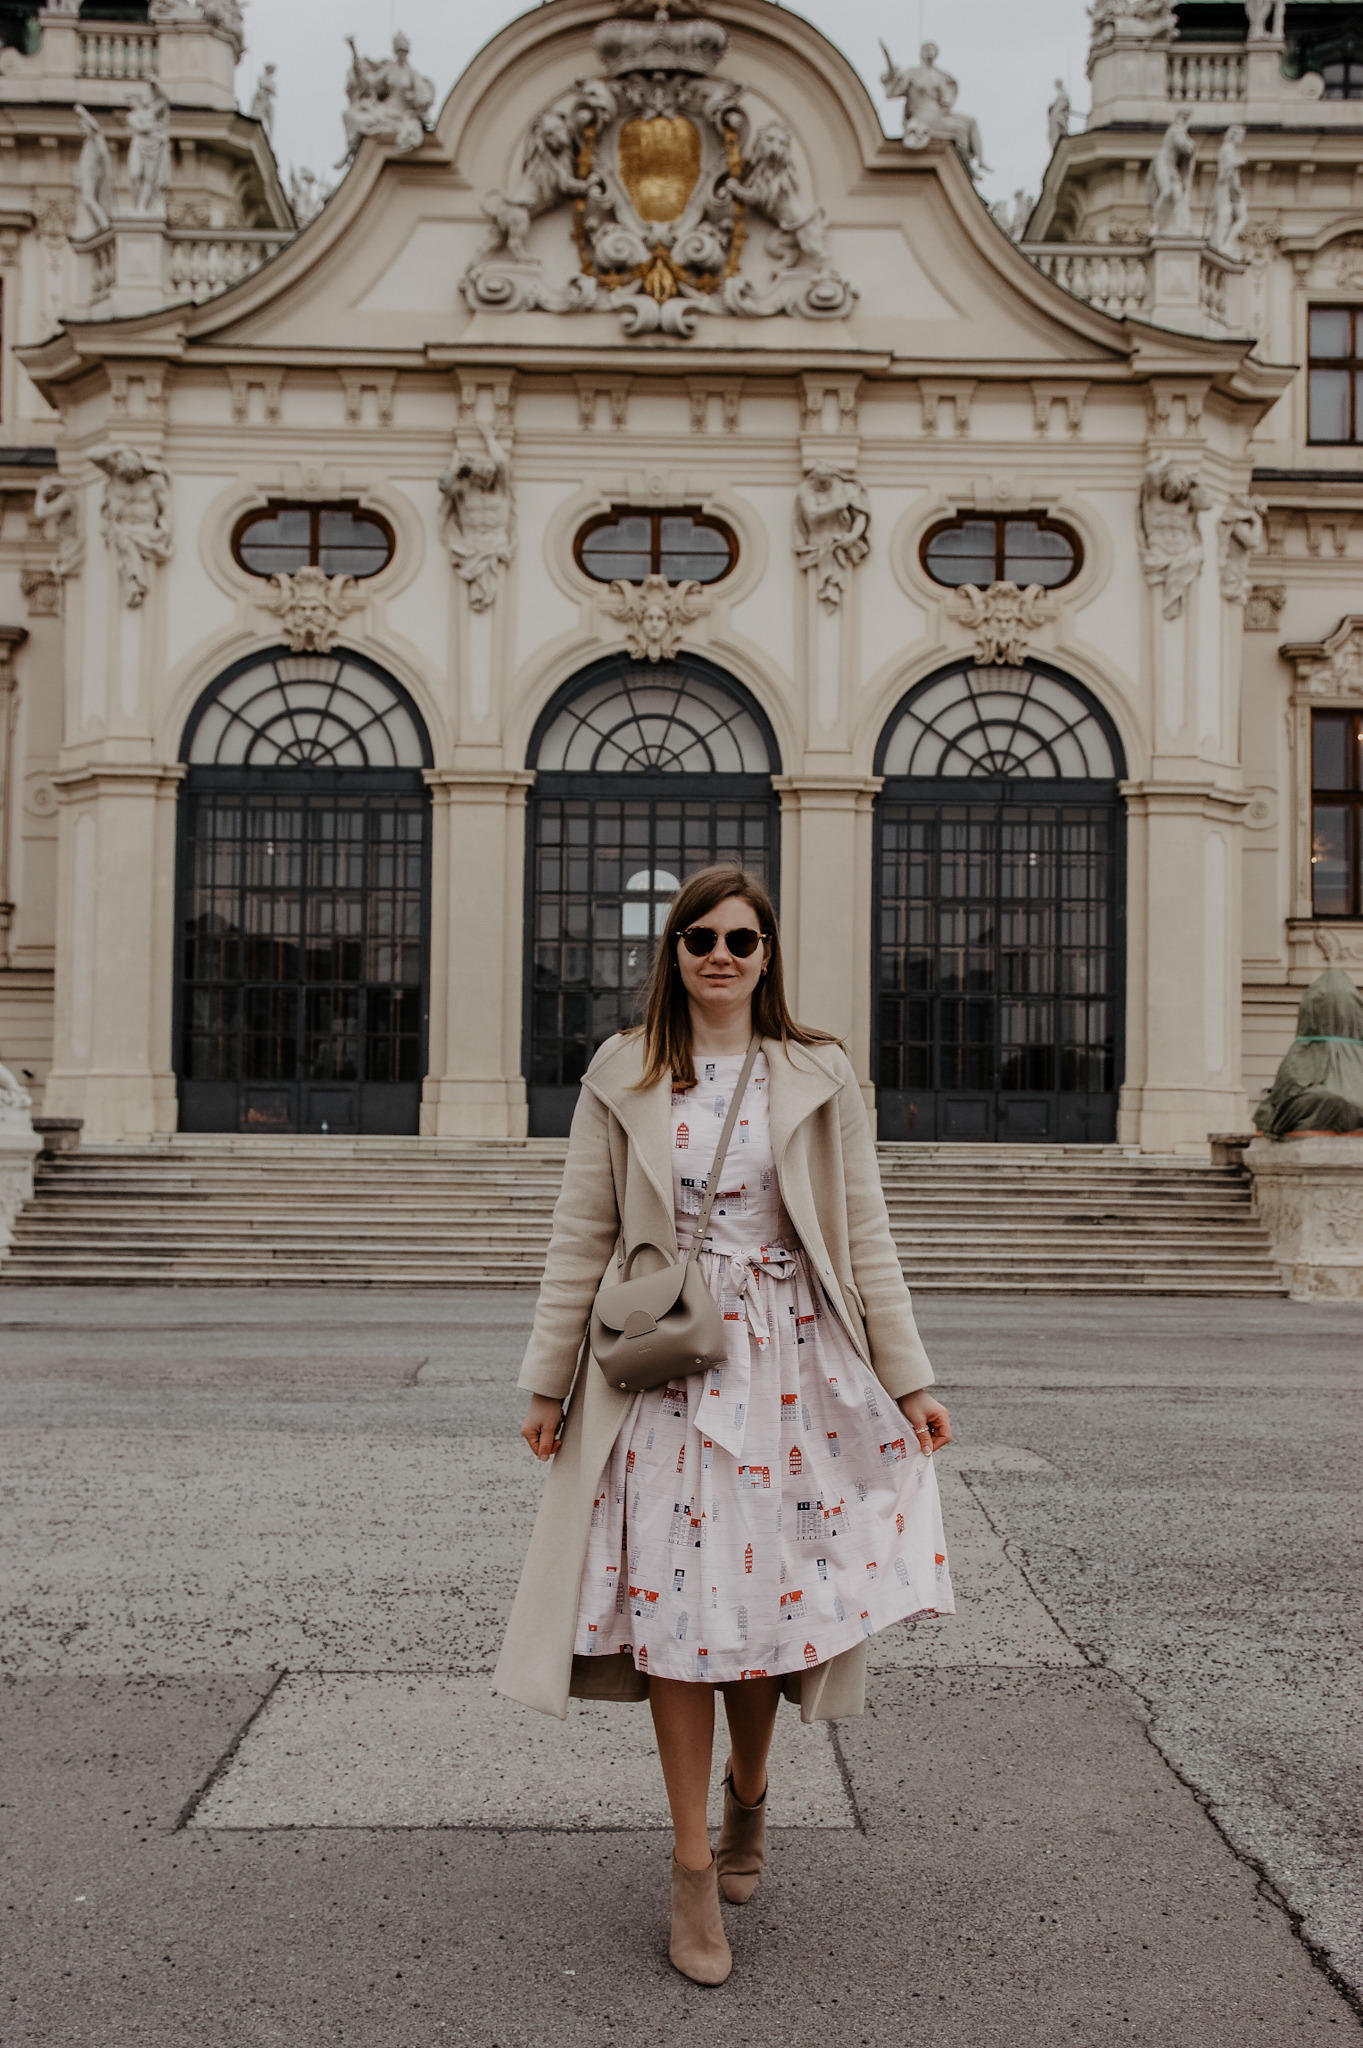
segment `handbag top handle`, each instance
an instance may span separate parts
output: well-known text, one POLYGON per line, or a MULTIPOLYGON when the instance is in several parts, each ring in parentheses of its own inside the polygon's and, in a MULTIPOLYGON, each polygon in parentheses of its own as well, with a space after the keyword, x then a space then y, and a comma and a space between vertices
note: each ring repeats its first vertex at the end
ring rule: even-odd
POLYGON ((714 1159, 708 1175, 706 1192, 687 1253, 687 1263, 698 1257, 705 1234, 731 1137, 738 1119, 739 1111, 756 1058, 761 1048, 761 1037, 754 1033, 740 1074, 733 1093, 714 1159))

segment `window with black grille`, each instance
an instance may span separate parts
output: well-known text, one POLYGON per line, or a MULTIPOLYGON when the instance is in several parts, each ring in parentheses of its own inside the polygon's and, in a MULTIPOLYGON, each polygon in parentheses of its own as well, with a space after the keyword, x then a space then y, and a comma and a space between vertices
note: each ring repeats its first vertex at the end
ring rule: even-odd
POLYGON ((1363 439, 1363 308, 1313 306, 1309 312, 1309 440, 1317 444, 1351 444, 1363 439))
POLYGON ((238 563, 251 574, 267 578, 279 573, 293 574, 303 567, 318 567, 328 575, 347 574, 361 579, 378 574, 394 556, 394 537, 388 524, 371 511, 361 511, 356 503, 318 504, 290 504, 272 501, 267 510, 252 512, 239 522, 233 537, 233 552, 238 563))
POLYGON ((651 511, 642 509, 614 508, 611 513, 588 523, 577 536, 576 557, 585 574, 596 581, 641 583, 648 574, 662 574, 670 582, 693 580, 706 584, 717 582, 730 573, 737 559, 737 541, 728 526, 693 509, 651 511))
POLYGON ((925 536, 921 551, 922 564, 933 581, 951 588, 970 584, 984 588, 996 581, 1009 581, 1023 588, 1033 585, 1054 589, 1072 580, 1082 563, 1082 550, 1077 535, 1041 516, 1017 517, 967 515, 938 524, 925 536))
POLYGON ((1312 810, 1311 873, 1313 914, 1318 918, 1363 916, 1363 853, 1363 710, 1320 710, 1312 715, 1312 810))

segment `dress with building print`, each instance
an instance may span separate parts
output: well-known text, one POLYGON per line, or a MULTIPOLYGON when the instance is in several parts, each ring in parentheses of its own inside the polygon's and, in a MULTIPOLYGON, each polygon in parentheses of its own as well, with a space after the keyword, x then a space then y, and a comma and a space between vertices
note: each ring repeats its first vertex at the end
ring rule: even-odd
MULTIPOLYGON (((759 1053, 743 1100, 701 1254, 702 1269, 725 1318, 728 1346, 724 1365, 639 1395, 599 1483, 579 1597, 575 1653, 582 1655, 629 1654, 650 1675, 711 1683, 811 1669, 887 1626, 954 1611, 935 1471, 895 1404, 858 1355, 810 1271, 776 1184, 769 1129, 769 1069, 759 1053)), ((742 1057, 697 1062, 698 1086, 672 1095, 673 1189, 679 1244, 689 1244, 742 1057)))

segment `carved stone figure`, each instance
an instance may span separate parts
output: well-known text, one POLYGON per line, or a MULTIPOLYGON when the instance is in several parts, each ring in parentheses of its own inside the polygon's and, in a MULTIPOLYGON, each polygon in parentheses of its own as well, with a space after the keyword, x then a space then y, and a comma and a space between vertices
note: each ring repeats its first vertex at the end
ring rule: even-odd
POLYGON ((199 11, 205 21, 225 36, 232 46, 235 62, 240 62, 245 48, 244 15, 239 0, 199 0, 199 11))
POLYGON ((727 31, 705 17, 682 19, 640 5, 600 24, 593 41, 608 76, 579 79, 571 91, 535 117, 526 135, 513 188, 484 196, 490 229, 460 282, 463 298, 474 312, 615 310, 627 335, 655 333, 690 339, 704 315, 844 317, 857 295, 832 265, 824 211, 800 196, 794 140, 784 123, 767 120, 751 141, 738 83, 709 75, 727 48, 727 31), (550 283, 527 241, 532 220, 572 202, 578 266, 559 286, 550 283), (773 225, 763 250, 772 265, 765 276, 739 270, 754 244, 746 223, 750 212, 762 215, 773 225))
POLYGON ((866 491, 855 478, 829 464, 817 463, 808 470, 795 495, 793 548, 800 567, 816 576, 816 597, 827 612, 839 607, 850 571, 869 555, 870 504, 866 491))
POLYGON ((1147 174, 1146 193, 1152 212, 1152 229, 1155 234, 1190 235, 1194 233, 1190 203, 1197 151, 1188 126, 1188 113, 1180 111, 1168 127, 1147 174))
POLYGON ((288 185, 290 205, 299 228, 306 226, 321 210, 332 190, 309 168, 290 168, 288 185))
POLYGON ((1296 1038, 1279 1065, 1272 1088, 1254 1113, 1254 1125, 1267 1137, 1278 1139, 1312 1131, 1363 1134, 1363 998, 1347 973, 1339 966, 1331 966, 1306 989, 1299 1003, 1296 1038))
POLYGON ((86 216, 82 231, 87 235, 101 233, 110 226, 115 206, 114 176, 110 151, 97 118, 78 102, 75 108, 84 136, 77 167, 77 183, 79 195, 86 216))
POLYGON ((1223 507, 1217 521, 1220 586, 1223 597, 1232 602, 1247 604, 1250 593, 1251 556, 1263 546, 1266 500, 1250 496, 1237 496, 1229 499, 1223 507))
POLYGON ((615 580, 601 603, 612 616, 624 622, 627 649, 634 658, 652 661, 671 659, 677 652, 686 626, 708 609, 709 601, 700 583, 687 579, 673 585, 661 574, 649 574, 639 586, 615 580))
POLYGON ((1286 0, 1244 0, 1249 23, 1249 40, 1283 39, 1284 32, 1286 0))
POLYGON ((32 1097, 8 1068, 0 1063, 0 1130, 22 1133, 31 1136, 33 1127, 31 1121, 32 1097))
POLYGON ((305 566, 292 574, 278 573, 270 578, 271 594, 264 601, 280 618, 283 637, 290 650, 330 652, 342 630, 346 616, 365 602, 355 578, 349 575, 328 576, 319 566, 305 566))
POLYGON ((1118 38, 1160 38, 1176 35, 1178 22, 1175 0, 1094 0, 1089 9, 1092 27, 1092 43, 1099 47, 1118 38))
POLYGON ((1056 78, 1056 96, 1048 108, 1048 146, 1053 151, 1060 140, 1068 136, 1072 114, 1072 103, 1062 78, 1056 78))
POLYGON ((171 179, 170 101, 155 80, 143 80, 135 87, 125 116, 132 133, 128 154, 129 205, 134 215, 159 219, 165 218, 165 196, 171 179))
POLYGON ((495 600, 499 571, 510 565, 515 551, 514 487, 509 456, 486 424, 481 428, 485 451, 482 456, 457 453, 437 486, 446 502, 441 528, 454 564, 469 587, 469 603, 474 612, 488 610, 495 600))
POLYGON ((938 137, 952 142, 961 154, 973 179, 990 169, 984 162, 980 130, 976 118, 954 111, 959 88, 956 79, 937 66, 938 46, 930 42, 922 44, 918 66, 898 68, 882 41, 887 68, 880 78, 888 99, 904 99, 902 138, 905 148, 920 149, 938 137))
POLYGON ((150 565, 169 561, 174 548, 169 474, 164 464, 134 448, 123 444, 95 454, 90 458, 107 476, 101 503, 102 536, 117 562, 124 603, 131 609, 141 605, 148 590, 150 565))
POLYGON ((277 88, 275 63, 266 63, 263 68, 252 99, 250 111, 252 117, 260 121, 267 135, 272 139, 273 133, 277 88))
POLYGON ((44 479, 35 493, 34 518, 44 522, 48 540, 57 543, 57 552, 53 567, 54 574, 62 581, 79 573, 84 563, 85 547, 83 496, 70 480, 57 474, 44 479))
POLYGON ((1208 240, 1211 247, 1227 257, 1238 260, 1241 255, 1241 239, 1247 216, 1247 205, 1240 175, 1244 160, 1241 150, 1246 134, 1244 126, 1236 124, 1228 128, 1218 154, 1215 186, 1212 200, 1208 240))
POLYGON ((1011 211, 1007 201, 1002 200, 994 202, 989 209, 991 216, 1002 230, 1015 242, 1022 240, 1028 221, 1035 205, 1034 197, 1019 187, 1014 193, 1011 211))
POLYGON ((1046 593, 1040 584, 1022 589, 1010 581, 995 581, 984 591, 973 585, 963 585, 958 593, 965 606, 965 621, 975 634, 975 659, 981 666, 1020 665, 1026 660, 1028 639, 1048 616, 1046 593))
POLYGON ((419 147, 435 97, 435 82, 419 73, 409 64, 410 42, 400 31, 393 39, 393 58, 371 60, 360 55, 352 37, 347 39, 353 58, 346 86, 348 104, 343 116, 347 150, 336 166, 341 169, 354 154, 363 136, 370 135, 391 143, 398 152, 407 152, 419 147))
POLYGON ((1276 632, 1281 613, 1285 605, 1286 585, 1253 585, 1248 593, 1244 623, 1245 630, 1276 632))
POLYGON ((1163 614, 1168 620, 1181 616, 1186 593, 1200 573, 1204 556, 1197 515, 1211 506, 1211 495, 1190 470, 1179 467, 1167 452, 1148 465, 1139 498, 1138 523, 1142 567, 1149 582, 1164 589, 1163 614))

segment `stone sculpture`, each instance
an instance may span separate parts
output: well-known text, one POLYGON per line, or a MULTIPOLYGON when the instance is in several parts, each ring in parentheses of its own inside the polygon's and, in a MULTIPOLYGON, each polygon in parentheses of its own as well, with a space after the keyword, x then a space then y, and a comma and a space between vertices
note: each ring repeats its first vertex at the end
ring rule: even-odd
POLYGON ((1212 200, 1208 240, 1211 247, 1228 258, 1238 260, 1241 255, 1241 239, 1247 216, 1247 205, 1240 175, 1244 159, 1240 151, 1247 135, 1244 126, 1235 123, 1227 131, 1218 154, 1215 186, 1212 200))
POLYGON ((306 566, 290 574, 280 572, 270 578, 271 593, 264 601, 280 618, 283 637, 290 650, 330 652, 342 630, 346 616, 365 602, 355 578, 349 575, 328 576, 320 567, 306 566))
POLYGON ((808 470, 795 495, 793 547, 799 567, 815 575, 817 601, 830 613, 839 608, 850 571, 869 555, 870 504, 866 491, 855 478, 828 463, 816 463, 808 470))
POLYGON ((1212 505, 1211 495, 1191 471, 1178 466, 1167 452, 1148 464, 1137 507, 1141 563, 1148 582, 1163 589, 1163 616, 1170 620, 1182 615, 1186 593, 1199 574, 1204 560, 1198 515, 1212 505))
POLYGON ((1093 0, 1090 10, 1093 43, 1096 48, 1119 38, 1157 38, 1174 36, 1177 32, 1178 20, 1175 0, 1093 0))
POLYGON ((1258 497, 1236 496, 1228 500, 1219 514, 1217 525, 1221 593, 1227 600, 1246 605, 1250 595, 1250 573, 1252 556, 1263 544, 1266 501, 1258 497))
POLYGON ((524 139, 514 188, 490 191, 482 202, 491 227, 461 281, 462 296, 474 312, 616 312, 627 335, 658 333, 687 340, 705 315, 844 317, 857 295, 832 264, 823 210, 802 198, 793 137, 781 121, 767 120, 751 140, 739 84, 710 75, 727 47, 727 30, 711 18, 673 19, 649 6, 647 21, 622 13, 600 25, 593 40, 608 76, 584 79, 533 120, 524 139), (572 202, 578 266, 559 287, 550 283, 527 241, 532 220, 572 202), (763 216, 773 227, 763 250, 771 265, 765 277, 740 274, 751 213, 763 216))
POLYGON ((128 173, 130 208, 133 215, 164 220, 166 194, 171 180, 170 101, 155 80, 143 80, 135 87, 125 116, 132 133, 128 154, 128 173))
POLYGON ((86 234, 101 233, 110 227, 116 203, 111 153, 98 121, 84 106, 77 103, 75 108, 84 136, 77 167, 77 183, 80 200, 86 210, 86 234))
POLYGON ((470 607, 477 612, 488 610, 495 600, 499 571, 509 566, 515 553, 514 487, 509 456, 486 424, 481 428, 485 451, 482 456, 457 453, 437 485, 446 503, 441 527, 454 564, 468 586, 470 607))
POLYGON ((276 67, 274 63, 265 63, 253 96, 250 111, 252 117, 260 121, 268 137, 273 138, 276 93, 276 67))
POLYGON ((305 167, 290 169, 288 185, 290 204, 296 222, 300 229, 307 225, 321 210, 333 189, 324 183, 312 169, 305 167))
POLYGON ((130 446, 120 445, 92 455, 91 459, 108 477, 101 500, 101 526, 104 539, 117 563, 124 602, 130 609, 140 607, 147 593, 150 565, 169 561, 174 547, 169 473, 163 463, 130 446))
POLYGON ((1249 40, 1283 39, 1285 31, 1285 10, 1286 0, 1244 0, 1249 24, 1249 40))
POLYGON ((1012 207, 1004 200, 995 201, 989 208, 991 216, 1002 230, 1015 242, 1022 240, 1028 221, 1035 205, 1034 197, 1019 187, 1014 193, 1012 207))
POLYGON ((1363 998, 1347 973, 1340 967, 1330 967, 1305 990, 1299 1005, 1296 1038, 1279 1065, 1272 1087, 1255 1112, 1253 1122, 1263 1135, 1277 1139, 1314 1132, 1363 1135, 1363 998))
POLYGON ((649 574, 639 586, 616 580, 609 586, 609 594, 601 599, 605 610, 624 623, 627 648, 632 657, 656 662, 673 657, 678 650, 686 626, 708 609, 708 600, 700 583, 689 579, 673 585, 661 574, 649 574))
POLYGON ((435 97, 435 83, 409 65, 410 42, 400 31, 393 39, 393 58, 370 60, 360 55, 352 37, 346 38, 353 56, 346 86, 348 104, 343 116, 347 151, 335 167, 343 168, 357 149, 363 136, 373 136, 392 145, 401 154, 419 147, 435 97))
POLYGON ((1169 125, 1148 171, 1146 185, 1147 198, 1152 210, 1152 228, 1156 235, 1192 235, 1194 231, 1191 215, 1191 192, 1197 151, 1188 126, 1188 113, 1180 110, 1169 125))
POLYGON ((245 50, 244 16, 239 0, 199 0, 199 12, 206 22, 225 36, 232 46, 235 62, 239 62, 245 50))
POLYGON ((985 591, 974 585, 962 585, 958 593, 965 606, 965 621, 975 634, 975 659, 981 666, 1020 665, 1025 661, 1028 639, 1047 618, 1046 592, 1039 584, 1022 589, 1010 581, 995 581, 985 591))
POLYGON ((58 546, 52 572, 61 581, 78 574, 84 564, 85 548, 83 505, 81 493, 70 480, 58 474, 44 479, 34 495, 34 519, 44 522, 47 538, 58 546))
POLYGON ((976 118, 954 111, 959 88, 956 79, 937 66, 938 46, 932 42, 923 43, 917 67, 897 67, 886 46, 881 42, 887 68, 880 78, 888 99, 904 99, 902 142, 911 151, 926 147, 933 139, 945 139, 956 145, 973 179, 986 172, 979 126, 976 118))
POLYGON ((31 1115, 32 1097, 8 1068, 0 1063, 0 1130, 22 1132, 30 1135, 32 1131, 31 1115))
POLYGON ((1072 112, 1071 100, 1062 78, 1056 78, 1056 96, 1048 108, 1048 146, 1052 152, 1060 141, 1069 135, 1072 112))

